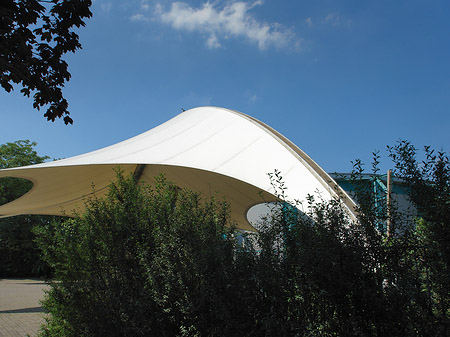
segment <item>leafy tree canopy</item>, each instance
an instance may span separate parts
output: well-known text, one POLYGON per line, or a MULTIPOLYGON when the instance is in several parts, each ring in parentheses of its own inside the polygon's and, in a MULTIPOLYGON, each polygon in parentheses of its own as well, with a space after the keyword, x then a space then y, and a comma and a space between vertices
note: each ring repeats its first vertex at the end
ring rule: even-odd
MULTIPOLYGON (((46 263, 43 262, 40 257, 40 252, 34 240, 35 236, 31 230, 34 226, 41 226, 55 217, 31 215, 22 215, 3 219, 0 219, 0 277, 19 277, 40 276, 48 274, 50 271, 46 263)), ((39 156, 35 150, 36 143, 28 140, 20 140, 13 143, 8 143, 0 145, 0 169, 22 166, 41 163, 50 157, 45 156, 39 156)), ((33 186, 29 180, 18 178, 5 177, 0 179, 0 205, 14 200, 24 194, 33 186)))
POLYGON ((67 100, 63 97, 62 88, 71 75, 68 71, 68 64, 61 58, 68 52, 74 52, 81 47, 78 36, 73 30, 74 26, 78 28, 85 25, 84 19, 92 16, 90 10, 91 0, 3 0, 0 4, 0 85, 8 92, 13 91, 13 84, 18 84, 22 86, 21 92, 28 97, 33 93, 34 102, 33 107, 39 110, 43 106, 49 105, 44 117, 52 121, 62 117, 66 124, 72 124, 73 120, 69 115, 67 100))
POLYGON ((32 142, 28 140, 19 140, 12 143, 7 143, 0 145, 0 169, 4 169, 9 168, 29 165, 41 163, 48 159, 48 156, 39 156, 34 148, 37 144, 36 142, 32 142))

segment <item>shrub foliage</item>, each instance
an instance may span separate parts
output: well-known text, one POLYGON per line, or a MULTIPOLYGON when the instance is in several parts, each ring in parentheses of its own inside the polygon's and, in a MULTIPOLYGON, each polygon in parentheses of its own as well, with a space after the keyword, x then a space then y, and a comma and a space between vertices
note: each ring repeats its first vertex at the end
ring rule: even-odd
MULTIPOLYGON (((373 202, 369 193, 361 193, 357 219, 353 219, 338 199, 326 203, 311 196, 308 203, 297 209, 281 202, 269 216, 261 220, 257 233, 241 234, 230 224, 227 203, 206 199, 191 191, 179 189, 162 177, 157 178, 153 187, 136 184, 132 177, 125 177, 119 173, 106 198, 89 200, 85 213, 60 225, 47 224, 39 229, 39 241, 46 259, 55 270, 55 277, 44 303, 50 314, 41 336, 389 336, 445 336, 449 329, 448 261, 445 256, 448 252, 448 218, 421 210, 413 225, 400 226, 406 220, 393 212, 391 221, 399 226, 388 237, 377 225, 384 220, 372 206, 373 202), (244 241, 235 240, 243 235, 244 241)), ((430 165, 447 168, 436 173, 437 177, 424 177, 425 188, 448 188, 448 159, 438 155, 430 165)), ((432 205, 448 212, 448 194, 442 193, 433 200, 432 205)), ((400 175, 415 156, 401 158, 397 171, 400 175)), ((277 171, 272 177, 273 183, 284 189, 280 175, 277 171)), ((404 144, 399 144, 391 153, 402 153, 404 144)))

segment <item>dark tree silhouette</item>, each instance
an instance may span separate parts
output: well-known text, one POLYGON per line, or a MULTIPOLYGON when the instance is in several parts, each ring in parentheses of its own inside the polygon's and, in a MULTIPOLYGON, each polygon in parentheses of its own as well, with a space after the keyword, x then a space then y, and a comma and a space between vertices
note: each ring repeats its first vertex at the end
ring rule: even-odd
POLYGON ((8 92, 13 91, 13 83, 22 86, 21 92, 28 97, 32 94, 34 100, 33 107, 39 110, 42 106, 48 106, 44 115, 49 121, 53 121, 57 118, 63 118, 65 124, 74 123, 68 110, 68 101, 63 97, 62 88, 71 76, 68 70, 68 64, 61 58, 68 52, 74 52, 81 47, 78 35, 73 31, 73 27, 85 26, 84 19, 93 16, 90 10, 91 0, 1 0, 0 5, 0 84, 8 92))

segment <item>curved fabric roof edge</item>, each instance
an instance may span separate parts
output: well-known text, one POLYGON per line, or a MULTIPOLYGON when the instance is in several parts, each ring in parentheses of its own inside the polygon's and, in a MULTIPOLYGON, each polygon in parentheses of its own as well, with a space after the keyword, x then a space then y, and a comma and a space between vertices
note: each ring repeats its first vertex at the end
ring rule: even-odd
POLYGON ((133 174, 137 167, 141 167, 140 180, 151 184, 155 175, 162 173, 181 187, 187 187, 206 195, 216 195, 229 201, 232 212, 232 220, 237 222, 241 229, 251 229, 245 215, 249 208, 258 203, 276 200, 274 191, 267 174, 279 169, 288 188, 288 197, 304 201, 307 195, 317 192, 326 199, 339 195, 353 215, 354 204, 346 194, 322 168, 293 143, 274 129, 252 117, 236 111, 214 107, 200 107, 185 111, 166 122, 146 132, 116 144, 91 152, 62 160, 24 167, 0 170, 0 177, 10 176, 28 179, 34 183, 33 189, 23 196, 10 203, 0 206, 0 216, 10 216, 20 214, 61 214, 72 215, 75 209, 82 210, 84 206, 82 200, 92 194, 92 185, 96 185, 96 194, 105 189, 115 176, 113 168, 119 166, 126 172, 133 174), (261 199, 260 192, 263 192, 264 200, 261 199))
POLYGON ((356 205, 354 202, 333 178, 303 151, 296 145, 286 137, 268 125, 250 116, 240 112, 232 110, 236 113, 242 115, 266 129, 267 131, 272 133, 274 137, 276 137, 288 147, 297 156, 306 162, 314 172, 320 177, 323 184, 329 187, 333 191, 338 194, 341 199, 350 211, 353 213, 356 205))

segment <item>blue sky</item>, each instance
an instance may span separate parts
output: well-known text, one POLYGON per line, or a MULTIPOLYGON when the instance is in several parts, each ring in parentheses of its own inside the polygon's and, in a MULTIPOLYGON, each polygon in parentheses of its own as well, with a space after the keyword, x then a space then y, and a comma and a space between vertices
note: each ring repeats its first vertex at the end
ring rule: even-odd
MULTIPOLYGON (((206 105, 225 107, 246 113, 272 126, 291 140, 329 172, 351 171, 351 161, 359 157, 370 167, 371 152, 379 149, 384 156, 386 145, 393 145, 398 139, 407 139, 419 147, 430 145, 437 149, 450 150, 450 4, 449 0, 423 1, 345 1, 322 0, 298 1, 287 0, 243 1, 122 1, 94 0, 92 7, 93 16, 79 32, 83 49, 66 57, 72 77, 64 90, 75 125, 67 126, 61 121, 47 122, 42 116, 44 112, 33 110, 31 100, 21 96, 18 88, 11 94, 0 92, 0 103, 3 119, 0 129, 0 143, 29 139, 38 142, 38 153, 56 158, 70 157, 116 143, 150 129, 173 117, 185 109, 206 105)), ((385 170, 391 166, 386 160, 381 168, 385 170)))

